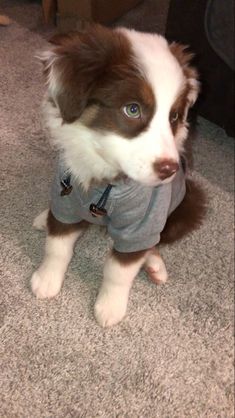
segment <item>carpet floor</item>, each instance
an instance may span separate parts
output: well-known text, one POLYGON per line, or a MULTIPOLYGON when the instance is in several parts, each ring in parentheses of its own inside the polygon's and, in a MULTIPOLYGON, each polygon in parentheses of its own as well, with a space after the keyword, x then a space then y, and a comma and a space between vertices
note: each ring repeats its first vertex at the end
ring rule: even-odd
MULTIPOLYGON (((228 138, 222 129, 201 118, 199 120, 197 137, 194 145, 195 163, 192 175, 203 185, 208 197, 208 213, 202 228, 175 245, 161 249, 170 277, 166 285, 158 287, 148 281, 143 272, 136 280, 131 293, 127 316, 121 324, 109 329, 101 329, 94 320, 93 306, 102 275, 103 260, 111 243, 93 227, 78 244, 62 290, 59 296, 49 301, 37 301, 29 289, 30 276, 39 263, 43 252, 44 235, 33 230, 31 226, 34 217, 48 205, 48 195, 55 157, 48 144, 41 120, 40 105, 44 90, 41 68, 34 55, 44 47, 51 29, 42 25, 40 2, 12 1, 1 1, 0 12, 8 14, 14 21, 9 27, 0 27, 0 83, 1 87, 0 134, 1 199, 0 208, 1 343, 0 366, 0 417, 5 418, 182 418, 233 418, 233 275, 234 139, 228 138)), ((125 18, 131 25, 131 12, 125 18)))

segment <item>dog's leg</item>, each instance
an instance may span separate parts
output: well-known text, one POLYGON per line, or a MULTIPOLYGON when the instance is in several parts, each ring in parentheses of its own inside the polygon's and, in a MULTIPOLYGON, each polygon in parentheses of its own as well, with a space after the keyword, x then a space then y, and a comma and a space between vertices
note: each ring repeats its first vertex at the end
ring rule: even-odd
POLYGON ((51 298, 57 295, 61 289, 66 271, 73 254, 73 248, 76 241, 80 234, 79 231, 63 236, 55 236, 48 235, 46 239, 44 258, 39 268, 34 273, 31 280, 31 284, 32 290, 36 297, 40 299, 47 298, 51 298))
POLYGON ((156 249, 155 249, 147 255, 146 261, 144 267, 145 270, 149 277, 154 283, 159 284, 165 283, 168 277, 166 268, 163 260, 160 255, 156 249))
POLYGON ((73 254, 73 249, 76 241, 84 230, 84 223, 81 223, 70 225, 63 224, 56 220, 49 211, 47 224, 48 228, 48 234, 46 240, 44 258, 39 268, 34 273, 31 280, 31 288, 36 297, 41 299, 46 298, 51 298, 57 295, 61 289, 66 271, 73 254))
POLYGON ((124 254, 113 250, 105 262, 103 280, 95 305, 95 316, 99 324, 104 327, 115 325, 122 320, 125 315, 127 307, 129 292, 131 288, 133 281, 146 259, 147 251, 141 251, 134 253, 124 254))

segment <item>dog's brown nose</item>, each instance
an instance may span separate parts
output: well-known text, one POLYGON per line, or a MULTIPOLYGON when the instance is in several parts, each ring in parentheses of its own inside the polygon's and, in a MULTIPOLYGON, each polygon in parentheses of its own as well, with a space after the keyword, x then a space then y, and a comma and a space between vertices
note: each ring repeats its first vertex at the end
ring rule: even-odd
POLYGON ((161 160, 159 161, 154 163, 154 169, 155 171, 158 175, 161 180, 164 180, 170 177, 177 172, 179 168, 179 164, 176 162, 172 160, 161 160))

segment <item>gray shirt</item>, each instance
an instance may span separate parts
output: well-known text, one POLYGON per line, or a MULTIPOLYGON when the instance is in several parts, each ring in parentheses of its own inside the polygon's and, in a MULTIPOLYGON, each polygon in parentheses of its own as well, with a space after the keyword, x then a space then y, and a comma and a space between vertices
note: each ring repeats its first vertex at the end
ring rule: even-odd
POLYGON ((97 203, 105 191, 107 186, 93 187, 86 192, 82 188, 71 174, 70 182, 72 189, 68 195, 61 196, 62 187, 61 181, 68 176, 68 172, 60 163, 52 186, 51 195, 51 210, 56 219, 64 223, 75 223, 85 220, 91 223, 101 225, 106 225, 109 233, 114 242, 114 247, 117 251, 124 252, 131 252, 148 249, 157 244, 160 240, 160 235, 170 214, 181 202, 185 194, 185 175, 182 168, 178 171, 172 182, 154 187, 146 186, 138 183, 130 179, 113 182, 113 186, 109 194, 105 207, 107 215, 100 217, 93 217, 89 209, 91 203, 97 203))

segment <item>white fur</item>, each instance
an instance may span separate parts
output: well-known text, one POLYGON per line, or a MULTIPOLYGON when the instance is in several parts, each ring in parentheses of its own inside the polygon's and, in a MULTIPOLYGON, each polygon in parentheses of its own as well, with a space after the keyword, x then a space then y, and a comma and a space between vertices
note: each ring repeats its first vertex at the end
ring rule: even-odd
POLYGON ((58 109, 53 107, 49 102, 46 101, 43 107, 47 125, 50 130, 53 145, 61 151, 62 151, 62 157, 66 166, 70 168, 79 183, 86 189, 89 187, 91 180, 95 178, 98 182, 104 178, 113 178, 117 176, 120 170, 120 166, 116 160, 115 155, 112 155, 111 146, 109 143, 110 135, 106 136, 88 128, 78 121, 70 124, 63 123, 58 109), (110 148, 110 155, 106 155, 106 148, 110 148))
MULTIPOLYGON (((148 130, 141 135, 142 143, 148 142, 156 159, 168 159, 179 160, 179 150, 171 129, 169 119, 169 114, 172 106, 177 97, 180 93, 185 85, 186 81, 182 69, 177 60, 171 52, 167 42, 162 36, 155 34, 145 34, 132 30, 120 29, 131 41, 133 50, 137 60, 146 78, 151 85, 156 98, 156 112, 152 120, 148 130)), ((187 129, 182 134, 184 140, 187 134, 187 129)))
POLYGON ((37 58, 44 63, 45 69, 48 73, 47 83, 48 89, 50 92, 51 96, 55 99, 60 89, 59 73, 58 75, 56 72, 56 68, 55 63, 60 59, 53 49, 49 49, 44 51, 37 55, 37 58))
POLYGON ((31 281, 32 290, 36 297, 40 299, 55 297, 60 292, 68 266, 73 254, 73 248, 77 238, 81 235, 81 231, 77 231, 60 237, 47 236, 46 241, 44 258, 38 270, 34 272, 31 281))
POLYGON ((49 210, 50 209, 46 209, 35 218, 33 222, 33 227, 38 230, 46 230, 47 226, 47 221, 49 210))
POLYGON ((156 252, 158 251, 154 251, 148 255, 145 264, 145 269, 151 280, 158 284, 161 284, 166 282, 168 277, 167 271, 163 260, 159 253, 156 252))
MULTIPOLYGON (((53 106, 50 101, 45 100, 44 109, 45 119, 50 130, 53 143, 60 151, 65 164, 84 188, 88 189, 92 179, 99 181, 106 179, 112 180, 121 172, 133 179, 146 185, 155 186, 162 183, 153 168, 153 163, 163 159, 169 159, 179 162, 179 154, 183 149, 183 144, 187 135, 186 110, 185 117, 185 125, 180 128, 174 138, 169 121, 169 113, 174 102, 184 87, 186 82, 184 74, 177 60, 171 53, 165 39, 158 35, 139 33, 135 31, 121 28, 117 30, 122 32, 130 40, 138 68, 151 85, 156 99, 156 111, 147 129, 139 135, 131 140, 112 132, 103 133, 84 126, 82 119, 68 124, 62 120, 59 109, 53 106)), ((109 256, 105 264, 103 281, 95 305, 95 316, 99 324, 104 327, 116 324, 125 316, 129 294, 134 278, 144 264, 148 273, 155 282, 166 282, 167 274, 164 263, 159 254, 149 251, 137 261, 124 265, 120 264, 115 257, 109 256)), ((78 231, 62 237, 48 236, 46 241, 45 256, 40 268, 33 274, 31 282, 33 293, 39 298, 49 298, 58 294, 63 283, 65 273, 72 256, 74 244, 82 231, 78 231)), ((40 58, 47 63, 47 70, 49 70, 48 85, 49 92, 56 104, 56 95, 61 87, 59 77, 55 70, 54 65, 58 57, 53 51, 49 51, 40 58)), ((44 211, 33 223, 36 228, 41 229, 45 227, 48 211, 44 211)), ((197 95, 197 81, 193 79, 189 81, 194 88, 190 94, 189 101, 194 102, 197 95)), ((164 181, 171 181, 173 177, 164 181)))
POLYGON ((122 320, 126 313, 129 294, 133 281, 143 264, 146 258, 146 254, 143 257, 127 265, 123 265, 119 263, 116 258, 109 256, 106 261, 104 268, 104 274, 102 283, 95 305, 95 316, 99 324, 103 327, 113 326, 122 320))
MULTIPOLYGON (((65 163, 71 170, 86 190, 94 178, 99 181, 105 178, 113 179, 122 171, 131 178, 146 185, 155 186, 162 183, 153 168, 153 163, 158 160, 169 159, 179 162, 179 153, 183 148, 183 143, 187 135, 187 124, 181 127, 174 138, 169 121, 169 113, 172 105, 184 86, 186 81, 182 70, 178 62, 171 52, 165 39, 159 35, 147 34, 121 28, 117 29, 126 35, 131 42, 137 65, 140 70, 151 85, 156 98, 156 112, 146 130, 132 140, 111 132, 105 134, 86 127, 79 120, 69 124, 63 123, 58 110, 49 103, 44 106, 47 123, 55 146, 61 150, 65 163)), ((53 93, 56 89, 54 83, 56 75, 52 75, 50 82, 53 93)), ((163 182, 171 181, 172 177, 163 182)))

